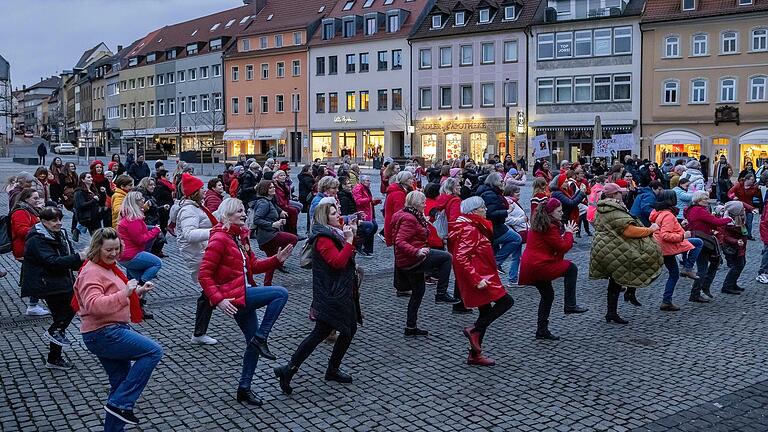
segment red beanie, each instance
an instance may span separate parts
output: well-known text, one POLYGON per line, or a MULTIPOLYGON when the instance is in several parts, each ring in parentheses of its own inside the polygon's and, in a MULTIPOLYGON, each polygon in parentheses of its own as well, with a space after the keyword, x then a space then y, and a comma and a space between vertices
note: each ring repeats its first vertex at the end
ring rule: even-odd
POLYGON ((190 196, 202 188, 204 183, 196 177, 187 173, 184 173, 181 180, 182 190, 185 196, 189 197, 190 196))
POLYGON ((550 198, 545 204, 545 208, 548 214, 550 214, 555 210, 562 205, 560 201, 554 198, 550 198))
POLYGON ((615 181, 615 184, 622 188, 626 188, 628 186, 628 182, 627 181, 622 179, 619 179, 615 181))

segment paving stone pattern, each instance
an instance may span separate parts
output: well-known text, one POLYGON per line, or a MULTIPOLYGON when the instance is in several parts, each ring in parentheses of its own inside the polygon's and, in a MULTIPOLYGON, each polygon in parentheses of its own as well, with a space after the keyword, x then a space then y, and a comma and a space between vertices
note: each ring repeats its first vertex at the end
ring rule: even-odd
MULTIPOLYGON (((342 365, 356 379, 352 385, 329 384, 322 380, 332 346, 323 343, 305 363, 294 380, 294 395, 282 395, 270 368, 286 361, 312 326, 307 317, 311 293, 311 271, 298 268, 296 253, 288 262, 289 274, 276 273, 275 283, 288 287, 290 299, 269 340, 278 361, 261 360, 252 386, 266 400, 263 408, 249 408, 233 400, 240 370, 244 340, 234 321, 216 310, 209 333, 221 343, 203 347, 189 344, 199 286, 191 280, 171 238, 166 249, 172 256, 166 259, 148 303, 157 318, 134 327, 164 346, 165 354, 136 407, 143 424, 131 430, 156 431, 267 430, 301 431, 305 430, 538 431, 768 430, 766 418, 766 353, 768 290, 753 280, 759 261, 759 242, 750 242, 748 263, 740 282, 747 290, 742 296, 717 295, 714 304, 694 304, 687 301, 691 280, 680 281, 674 300, 683 309, 675 313, 658 311, 665 277, 639 292, 640 309, 621 302, 620 313, 631 322, 627 327, 604 323, 606 281, 590 281, 587 276, 590 239, 584 237, 567 256, 579 266, 579 302, 591 308, 587 314, 565 316, 562 312, 562 283, 557 281, 551 328, 563 340, 543 343, 534 339, 538 295, 534 287, 511 288, 515 306, 490 328, 485 342, 487 354, 499 362, 493 368, 466 366, 467 342, 460 330, 473 322, 477 315, 451 315, 450 306, 433 304, 433 288, 428 288, 418 324, 431 332, 429 338, 407 339, 402 336, 408 299, 396 298, 392 286, 392 252, 377 240, 374 259, 358 259, 366 271, 362 300, 365 323, 358 332, 342 365)), ((0 378, 3 401, 0 405, 0 431, 100 430, 108 387, 106 375, 95 357, 82 344, 76 320, 69 330, 75 346, 65 354, 77 367, 68 373, 43 368, 47 346, 40 338, 50 319, 25 317, 18 286, 19 267, 10 254, 0 256, 0 266, 10 273, 0 281, 0 378)), ((720 270, 714 286, 720 287, 725 271, 720 270)), ((0 210, 7 211, 4 197, 0 210)))

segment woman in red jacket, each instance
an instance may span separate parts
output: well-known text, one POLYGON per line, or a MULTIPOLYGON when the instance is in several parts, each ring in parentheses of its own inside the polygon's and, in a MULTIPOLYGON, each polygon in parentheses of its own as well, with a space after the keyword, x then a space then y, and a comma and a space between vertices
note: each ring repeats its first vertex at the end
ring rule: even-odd
POLYGON ((208 183, 206 192, 203 199, 204 207, 212 213, 217 211, 223 200, 224 186, 222 180, 217 177, 213 177, 208 183))
POLYGON ((485 366, 495 366, 495 361, 482 355, 482 343, 487 328, 514 304, 512 297, 508 294, 500 280, 492 246, 493 236, 493 227, 491 222, 485 218, 486 209, 483 199, 479 197, 470 197, 461 203, 461 216, 449 226, 449 240, 452 245, 453 263, 456 282, 465 305, 471 308, 478 307, 479 315, 474 325, 464 329, 464 335, 469 339, 470 347, 467 364, 485 366))
POLYGON ((754 215, 758 212, 755 206, 755 202, 761 209, 763 204, 759 187, 755 183, 755 176, 752 174, 746 174, 743 179, 739 180, 728 192, 728 197, 732 200, 736 200, 740 201, 744 204, 744 208, 746 212, 746 225, 748 240, 756 240, 752 235, 752 230, 754 215))
MULTIPOLYGON (((22 190, 10 214, 12 248, 12 252, 16 260, 21 261, 24 259, 24 252, 26 239, 27 235, 40 220, 38 214, 44 205, 44 201, 37 191, 31 188, 27 188, 22 190)), ((29 296, 28 305, 25 313, 29 316, 42 316, 50 314, 49 310, 40 305, 37 297, 29 296)))
POLYGON ((234 198, 226 198, 219 208, 221 222, 211 229, 211 233, 200 268, 199 281, 211 305, 218 307, 221 311, 234 318, 244 335, 246 342, 241 375, 236 396, 237 401, 258 406, 262 405, 262 399, 250 389, 259 356, 273 360, 277 358, 270 352, 267 341, 271 330, 287 301, 288 293, 285 288, 278 286, 256 286, 254 275, 276 269, 290 256, 294 246, 289 245, 279 250, 276 255, 263 260, 257 259, 250 246, 248 238, 249 231, 246 226, 246 212, 241 200, 234 198), (258 319, 257 309, 267 306, 260 324, 258 319))
POLYGON ((554 297, 552 281, 564 277, 564 310, 566 314, 587 312, 588 308, 576 305, 576 283, 579 269, 571 262, 564 259, 564 255, 573 247, 574 242, 573 235, 577 228, 575 222, 569 221, 564 227, 564 234, 561 234, 562 218, 563 214, 561 202, 551 197, 546 203, 539 205, 531 218, 531 228, 528 235, 526 248, 521 258, 519 281, 519 285, 534 285, 539 291, 541 298, 538 309, 538 321, 536 335, 536 339, 559 340, 549 331, 548 322, 554 297))
MULTIPOLYGON (((285 231, 292 234, 297 235, 297 225, 299 210, 291 205, 291 193, 290 188, 286 181, 287 177, 286 173, 281 170, 276 170, 273 175, 273 182, 276 188, 275 193, 275 197, 277 205, 281 210, 285 211, 288 215, 286 219, 285 231)), ((298 239, 303 241, 303 238, 298 239)))
POLYGON ((687 228, 693 236, 703 240, 704 245, 696 261, 698 279, 694 280, 689 300, 690 302, 708 303, 714 298, 711 294, 710 288, 720 266, 721 254, 721 248, 715 233, 723 230, 725 226, 732 222, 730 218, 717 217, 710 212, 709 203, 709 194, 705 191, 697 191, 692 194, 691 204, 684 210, 683 214, 688 223, 687 228))
POLYGON ((387 246, 392 246, 394 238, 392 232, 392 219, 393 215, 402 209, 405 205, 406 195, 413 190, 413 175, 408 171, 402 171, 394 176, 392 183, 387 187, 387 198, 385 201, 385 209, 384 234, 387 246))

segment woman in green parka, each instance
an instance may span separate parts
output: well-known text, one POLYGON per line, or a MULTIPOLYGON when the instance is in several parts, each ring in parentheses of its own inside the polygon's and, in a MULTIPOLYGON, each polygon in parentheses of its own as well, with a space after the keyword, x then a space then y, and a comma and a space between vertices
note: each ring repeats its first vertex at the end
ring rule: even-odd
POLYGON ((592 245, 589 274, 591 279, 608 279, 606 323, 625 324, 629 323, 617 314, 618 300, 622 287, 626 287, 625 300, 630 301, 633 305, 640 306, 635 295, 636 288, 647 286, 660 274, 663 260, 660 248, 651 236, 659 228, 654 224, 646 229, 639 220, 631 216, 623 201, 623 196, 628 190, 613 183, 606 183, 602 193, 602 197, 597 204, 597 214, 594 225, 596 232, 592 245))

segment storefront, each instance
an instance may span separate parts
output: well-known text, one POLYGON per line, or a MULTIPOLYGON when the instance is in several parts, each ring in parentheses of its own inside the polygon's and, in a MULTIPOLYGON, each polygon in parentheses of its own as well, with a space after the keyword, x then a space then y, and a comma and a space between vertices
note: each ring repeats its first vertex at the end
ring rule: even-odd
POLYGON ((287 134, 285 128, 263 128, 255 130, 249 129, 233 129, 225 131, 223 139, 227 144, 227 155, 236 156, 240 154, 252 155, 265 154, 272 148, 276 150, 278 155, 285 155, 287 142, 286 138, 287 134))
MULTIPOLYGON (((699 159, 702 150, 701 148, 702 142, 699 136, 691 132, 679 130, 675 130, 662 133, 656 136, 653 141, 656 155, 656 161, 659 165, 667 158, 674 160, 677 158, 684 158, 686 157, 699 159)), ((727 145, 722 149, 727 153, 727 145)))
POLYGON ((768 129, 760 129, 743 134, 739 139, 740 153, 740 169, 743 169, 747 162, 752 162, 755 169, 761 165, 764 160, 768 159, 768 129))
MULTIPOLYGON (((594 126, 568 126, 564 127, 534 127, 536 135, 546 134, 552 154, 552 160, 556 164, 563 160, 576 161, 582 161, 590 164, 593 157, 594 145, 594 126)), ((632 133, 633 126, 610 125, 602 127, 602 136, 598 138, 606 139, 610 138, 615 134, 628 134, 632 133)), ((626 154, 632 153, 630 150, 625 152, 621 152, 616 156, 621 158, 626 154)))
POLYGON ((519 150, 516 146, 517 141, 524 142, 520 135, 515 133, 514 128, 510 128, 509 146, 506 145, 506 133, 504 119, 472 120, 423 120, 415 122, 415 133, 413 137, 413 156, 422 156, 425 161, 457 159, 465 155, 479 163, 486 160, 491 155, 505 156, 509 147, 509 153, 516 159, 519 150))
POLYGON ((312 159, 331 160, 349 157, 356 163, 369 163, 375 158, 384 157, 385 139, 385 131, 381 129, 377 130, 364 129, 362 130, 328 131, 315 131, 311 133, 311 149, 312 159))

